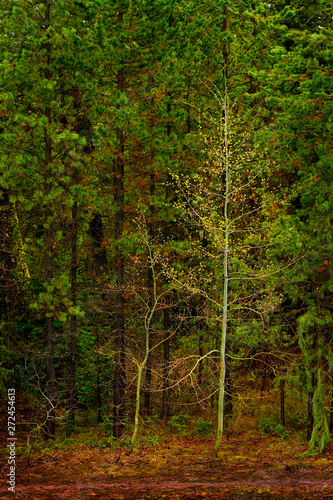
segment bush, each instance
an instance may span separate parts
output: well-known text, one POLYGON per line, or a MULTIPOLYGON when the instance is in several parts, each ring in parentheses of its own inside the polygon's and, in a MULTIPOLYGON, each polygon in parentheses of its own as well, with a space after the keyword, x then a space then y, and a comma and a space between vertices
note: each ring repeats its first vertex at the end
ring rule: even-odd
POLYGON ((261 432, 268 435, 272 435, 280 437, 280 439, 284 440, 288 438, 289 436, 289 431, 285 429, 283 425, 282 424, 275 421, 269 417, 261 417, 261 418, 258 423, 258 427, 261 432))
POLYGON ((201 418, 200 418, 196 424, 195 425, 194 429, 196 434, 197 434, 201 436, 207 436, 210 432, 212 423, 211 421, 207 421, 201 418))
POLYGON ((187 422, 186 422, 190 417, 189 415, 185 414, 181 414, 179 415, 175 415, 170 418, 169 423, 172 429, 180 433, 186 430, 187 426, 187 422))

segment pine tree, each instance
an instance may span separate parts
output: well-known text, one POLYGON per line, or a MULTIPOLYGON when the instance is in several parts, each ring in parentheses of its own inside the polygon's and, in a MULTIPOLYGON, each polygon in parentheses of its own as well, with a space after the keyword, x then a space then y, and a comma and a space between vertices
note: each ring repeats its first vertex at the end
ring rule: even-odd
MULTIPOLYGON (((75 95, 85 85, 82 37, 86 35, 86 30, 75 3, 46 1, 37 5, 19 1, 3 6, 3 25, 1 45, 3 55, 1 75, 4 116, 1 155, 2 170, 1 183, 3 189, 10 189, 12 201, 20 204, 21 213, 28 218, 27 223, 31 257, 32 279, 39 282, 39 293, 32 301, 43 322, 44 348, 43 357, 44 369, 39 375, 43 380, 41 391, 45 398, 46 419, 45 436, 54 439, 57 401, 56 345, 59 341, 57 332, 65 323, 69 312, 72 318, 72 338, 75 331, 76 297, 74 273, 70 278, 65 263, 68 255, 64 247, 69 219, 75 217, 75 173, 84 165, 80 151, 86 142, 77 131, 77 119, 79 112, 75 95)), ((75 254, 76 229, 72 228, 72 270, 76 269, 75 254)))
POLYGON ((329 331, 331 323, 331 267, 330 256, 332 252, 331 226, 332 222, 332 185, 330 144, 332 140, 330 126, 332 83, 329 76, 331 63, 330 47, 331 41, 331 6, 326 2, 319 1, 312 4, 303 5, 296 1, 270 7, 271 33, 275 45, 267 60, 269 72, 265 72, 267 84, 267 104, 276 115, 267 132, 266 138, 279 143, 282 149, 274 171, 275 178, 270 181, 277 191, 276 200, 285 199, 275 225, 273 239, 284 237, 284 245, 277 248, 275 258, 282 260, 291 256, 298 262, 284 273, 283 294, 298 312, 297 320, 299 345, 303 355, 307 381, 306 385, 309 392, 308 437, 310 448, 322 451, 329 438, 328 424, 329 416, 325 409, 330 383, 324 372, 331 363, 331 344, 329 340, 329 331))

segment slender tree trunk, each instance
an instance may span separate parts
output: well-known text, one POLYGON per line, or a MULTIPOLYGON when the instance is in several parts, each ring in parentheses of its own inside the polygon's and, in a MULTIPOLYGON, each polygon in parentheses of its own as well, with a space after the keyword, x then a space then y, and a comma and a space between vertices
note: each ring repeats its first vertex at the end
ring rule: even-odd
MULTIPOLYGON (((115 323, 115 348, 114 371, 114 408, 113 431, 114 437, 120 437, 122 433, 125 414, 125 341, 124 333, 125 331, 125 302, 123 294, 123 290, 125 282, 124 263, 124 255, 121 246, 117 243, 115 269, 117 284, 115 303, 115 312, 116 316, 115 323)), ((115 216, 115 237, 116 243, 123 236, 124 216, 124 165, 123 161, 124 149, 124 134, 122 128, 117 128, 116 133, 118 145, 118 154, 115 163, 114 188, 115 192, 114 197, 117 208, 115 216)), ((124 69, 122 66, 117 73, 117 88, 121 93, 124 89, 124 69)), ((119 11, 118 22, 122 24, 123 18, 123 13, 119 11)))
MULTIPOLYGON (((56 394, 56 381, 54 361, 54 351, 55 341, 54 320, 53 311, 48 311, 46 307, 45 313, 44 326, 44 360, 46 376, 45 388, 46 402, 46 414, 45 439, 55 439, 55 416, 56 394)), ((45 244, 45 285, 52 287, 52 283, 54 275, 54 212, 50 205, 50 201, 48 201, 44 213, 46 228, 44 232, 45 244)), ((44 192, 47 199, 51 191, 52 167, 52 140, 49 134, 48 127, 52 125, 51 109, 46 107, 44 113, 47 119, 47 125, 44 129, 45 159, 45 163, 44 192)), ((46 52, 47 66, 45 70, 45 77, 50 80, 52 75, 49 69, 51 61, 51 51, 50 34, 47 33, 46 42, 44 46, 46 52)), ((45 15, 45 26, 49 28, 50 22, 50 13, 51 5, 46 2, 45 15)))
POLYGON ((285 379, 281 379, 280 384, 280 406, 281 422, 284 428, 286 426, 285 415, 285 379))
POLYGON ((203 354, 203 335, 204 334, 200 333, 198 340, 199 359, 198 372, 198 384, 200 387, 202 383, 203 365, 203 358, 202 360, 203 354))
POLYGON ((131 444, 130 451, 132 451, 136 442, 137 435, 139 422, 140 406, 140 401, 141 383, 143 370, 146 364, 148 358, 150 341, 149 342, 150 327, 150 323, 153 313, 153 309, 149 316, 146 327, 146 337, 145 356, 143 361, 139 367, 136 395, 136 407, 135 412, 134 429, 133 434, 131 440, 131 444))
POLYGON ((149 415, 150 409, 151 384, 152 373, 151 366, 151 354, 150 350, 151 340, 151 336, 150 334, 149 343, 149 348, 148 357, 146 365, 145 389, 144 392, 144 411, 146 415, 149 415))
MULTIPOLYGON (((162 413, 161 415, 162 421, 167 421, 170 416, 170 394, 169 385, 170 357, 170 342, 169 338, 170 334, 170 311, 169 307, 170 297, 165 296, 166 307, 163 311, 164 336, 163 347, 163 382, 162 413)), ((170 188, 172 179, 169 173, 167 177, 166 198, 166 202, 169 202, 171 195, 171 188, 170 188)), ((171 93, 168 93, 167 112, 169 117, 171 110, 171 93)), ((169 137, 171 133, 171 123, 169 119, 167 120, 166 131, 167 137, 169 137)), ((168 226, 165 227, 165 240, 168 241, 170 236, 170 231, 168 226)), ((172 24, 172 15, 169 18, 169 28, 172 24)))
POLYGON ((151 340, 149 343, 149 352, 147 361, 146 366, 145 390, 144 393, 144 410, 146 415, 149 415, 150 409, 150 405, 151 385, 152 372, 151 367, 151 355, 150 348, 151 340))
POLYGON ((97 386, 96 388, 97 392, 97 396, 98 416, 98 421, 99 423, 103 422, 103 418, 101 413, 102 403, 101 391, 100 376, 100 357, 98 353, 97 355, 96 361, 97 381, 97 386))
POLYGON ((55 411, 56 389, 56 382, 54 364, 54 330, 53 317, 46 317, 44 331, 45 337, 44 358, 44 362, 46 373, 46 384, 45 388, 46 402, 46 422, 44 435, 46 440, 51 439, 51 440, 55 439, 55 411))
MULTIPOLYGON (((225 370, 226 371, 225 378, 225 415, 230 417, 232 415, 233 409, 232 395, 231 388, 231 373, 230 364, 227 360, 225 370)), ((226 349, 230 351, 230 342, 226 341, 226 349)))
MULTIPOLYGON (((46 407, 45 439, 55 439, 55 415, 56 393, 56 380, 54 362, 54 339, 55 335, 54 328, 54 318, 51 312, 46 311, 44 322, 44 360, 46 380, 45 385, 46 407)), ((45 235, 46 256, 45 263, 45 284, 52 286, 54 260, 53 247, 53 241, 52 237, 53 233, 53 223, 50 222, 45 235)))
MULTIPOLYGON (((224 43, 223 50, 223 58, 224 66, 225 78, 229 77, 228 76, 228 47, 227 43, 224 43)), ((226 32, 228 28, 228 8, 226 4, 223 8, 223 13, 224 17, 223 24, 223 31, 226 32)))
MULTIPOLYGON (((151 389, 152 372, 151 365, 152 361, 152 357, 149 344, 148 360, 147 358, 146 369, 145 387, 144 396, 144 404, 145 414, 148 415, 150 411, 151 389)), ((153 274, 152 269, 150 266, 148 270, 147 280, 147 284, 148 290, 150 295, 152 295, 153 287, 153 274)), ((150 194, 152 198, 155 193, 155 175, 153 172, 150 176, 150 194)), ((153 242, 155 236, 154 227, 154 221, 152 220, 149 224, 148 230, 149 236, 153 242)), ((151 213, 153 218, 155 213, 155 208, 153 204, 150 205, 151 213)), ((152 340, 152 339, 150 333, 149 340, 150 345, 152 340)), ((152 306, 152 304, 149 305, 152 306)))
POLYGON ((312 433, 314 420, 313 411, 313 401, 315 382, 315 376, 313 372, 311 375, 311 381, 312 389, 308 394, 308 416, 307 437, 307 441, 311 440, 312 433))
POLYGON ((216 440, 212 456, 217 457, 221 445, 223 432, 224 418, 224 406, 225 386, 226 364, 225 358, 227 335, 228 307, 228 289, 229 275, 228 271, 229 259, 229 239, 230 233, 228 211, 229 194, 230 184, 229 162, 229 158, 228 107, 227 96, 225 93, 224 104, 224 150, 225 176, 226 181, 224 203, 224 223, 225 227, 224 232, 224 251, 223 274, 224 278, 223 293, 223 304, 222 327, 221 337, 220 358, 219 392, 218 399, 218 420, 216 440))
POLYGON ((150 268, 152 272, 152 287, 153 299, 149 300, 148 308, 147 312, 145 316, 145 330, 146 334, 145 343, 145 354, 144 358, 142 362, 139 366, 136 394, 136 405, 135 409, 134 430, 132 435, 131 442, 130 451, 132 451, 136 442, 137 435, 139 423, 140 405, 141 382, 142 378, 142 374, 147 362, 149 356, 150 348, 150 336, 152 319, 156 309, 158 301, 157 290, 157 281, 154 269, 154 265, 152 252, 149 247, 149 258, 150 268))
POLYGON ((329 428, 331 435, 333 432, 333 385, 332 383, 332 387, 331 402, 330 417, 330 421, 329 428))
MULTIPOLYGON (((72 314, 70 318, 70 344, 69 383, 69 417, 70 421, 75 422, 76 391, 76 352, 77 330, 77 314, 72 314)), ((70 289, 71 300, 73 308, 77 306, 77 278, 78 256, 77 242, 78 228, 78 206, 76 200, 72 207, 72 220, 71 243, 71 254, 70 289)))
POLYGON ((168 308, 165 308, 163 312, 164 330, 163 353, 163 388, 162 411, 162 420, 167 421, 170 416, 170 406, 169 383, 169 376, 170 354, 170 346, 169 342, 170 326, 170 312, 168 308))
MULTIPOLYGON (((116 257, 115 269, 117 280, 117 286, 115 304, 115 312, 116 316, 115 323, 115 349, 114 372, 114 410, 113 433, 114 437, 121 437, 123 425, 123 420, 125 416, 125 345, 124 339, 125 325, 125 314, 124 310, 125 302, 123 294, 123 289, 125 281, 124 276, 124 257, 122 249, 118 247, 116 257)), ((115 218, 115 236, 116 242, 122 236, 124 219, 124 199, 123 190, 124 166, 121 157, 123 150, 123 135, 122 131, 118 130, 118 138, 121 150, 116 162, 115 189, 116 187, 115 198, 118 208, 115 218)))

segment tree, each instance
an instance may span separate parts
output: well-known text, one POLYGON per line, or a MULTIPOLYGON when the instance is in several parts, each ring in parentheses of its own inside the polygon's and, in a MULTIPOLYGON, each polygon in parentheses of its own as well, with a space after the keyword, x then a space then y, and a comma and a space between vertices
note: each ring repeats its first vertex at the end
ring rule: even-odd
POLYGON ((4 5, 1 44, 4 56, 0 75, 3 92, 3 123, 1 157, 3 172, 0 180, 2 189, 10 189, 11 203, 19 202, 21 211, 28 219, 31 265, 34 270, 34 280, 39 282, 38 294, 31 301, 43 323, 44 346, 43 353, 43 385, 41 391, 44 398, 47 417, 45 431, 46 438, 54 439, 57 401, 56 345, 59 341, 58 333, 71 315, 71 337, 75 336, 75 317, 77 313, 75 276, 77 264, 77 257, 75 247, 77 235, 76 216, 78 199, 75 195, 75 178, 84 165, 80 151, 86 142, 77 131, 78 109, 76 95, 85 84, 84 72, 80 71, 84 49, 77 51, 86 29, 77 16, 78 9, 75 3, 45 1, 37 5, 22 0, 4 5), (67 258, 66 245, 68 221, 72 218, 72 273, 70 278, 65 264, 67 258), (77 57, 73 59, 74 51, 77 57))
MULTIPOLYGON (((193 274, 187 275, 187 283, 183 281, 183 274, 171 270, 171 274, 182 287, 205 297, 208 304, 215 310, 216 321, 221 321, 220 346, 220 369, 218 389, 218 412, 217 435, 213 453, 216 458, 221 445, 224 423, 225 390, 227 365, 226 360, 226 346, 232 323, 232 316, 238 311, 251 311, 263 318, 266 307, 273 308, 277 305, 277 298, 273 293, 269 293, 268 278, 275 270, 263 267, 266 263, 265 251, 266 243, 260 241, 266 205, 262 183, 269 164, 269 159, 260 154, 251 139, 250 132, 243 126, 247 119, 233 114, 233 106, 230 102, 227 89, 221 92, 213 85, 211 90, 216 100, 216 109, 209 108, 209 113, 200 110, 202 126, 202 132, 207 158, 201 172, 190 178, 176 176, 180 200, 177 206, 185 211, 185 223, 194 226, 199 234, 204 232, 209 242, 209 248, 205 249, 198 242, 198 236, 194 241, 201 263, 193 274), (256 286, 266 287, 267 295, 262 297, 261 303, 262 312, 251 304, 252 298, 251 287, 256 286)), ((239 330, 245 326, 237 324, 239 330)), ((239 322, 239 314, 235 322, 239 322)))
POLYGON ((331 266, 329 257, 332 251, 331 232, 331 202, 332 196, 331 183, 331 147, 332 136, 330 126, 332 83, 328 76, 331 66, 329 47, 332 35, 330 21, 331 7, 324 0, 306 5, 296 1, 270 6, 271 34, 275 47, 268 56, 269 72, 262 71, 261 78, 266 74, 267 90, 267 104, 275 113, 275 120, 265 132, 265 144, 279 142, 281 148, 269 182, 277 191, 276 200, 284 196, 285 204, 275 221, 272 236, 274 240, 283 237, 284 245, 274 245, 275 258, 283 261, 287 255, 293 257, 297 263, 284 272, 283 294, 286 302, 297 312, 297 334, 299 346, 304 357, 302 363, 309 397, 308 412, 308 438, 311 450, 323 450, 329 438, 329 415, 325 409, 331 384, 325 371, 330 370, 331 346, 328 333, 331 325, 331 266), (289 236, 286 244, 287 232, 289 236))

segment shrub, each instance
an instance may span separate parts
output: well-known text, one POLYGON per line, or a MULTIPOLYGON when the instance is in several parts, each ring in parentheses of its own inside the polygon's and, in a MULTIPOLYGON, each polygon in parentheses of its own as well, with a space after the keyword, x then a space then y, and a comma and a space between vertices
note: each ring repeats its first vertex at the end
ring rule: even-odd
POLYGON ((258 423, 258 427, 261 432, 268 435, 272 435, 280 437, 280 439, 284 440, 288 438, 289 436, 289 431, 285 429, 283 425, 282 424, 277 422, 269 417, 261 417, 258 423))
POLYGON ((201 436, 205 436, 209 434, 211 429, 212 422, 211 421, 207 421, 201 418, 196 422, 194 429, 196 434, 200 435, 201 436))

